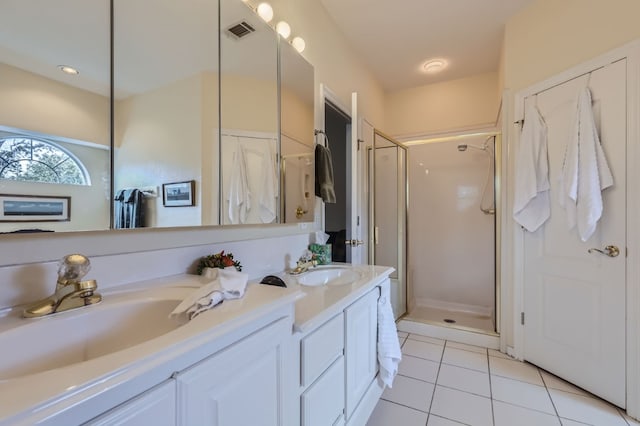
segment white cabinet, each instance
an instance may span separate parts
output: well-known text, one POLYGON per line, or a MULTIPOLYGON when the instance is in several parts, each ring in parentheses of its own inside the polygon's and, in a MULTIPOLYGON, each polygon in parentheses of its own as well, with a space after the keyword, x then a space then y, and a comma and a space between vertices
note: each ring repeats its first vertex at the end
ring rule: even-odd
POLYGON ((291 352, 289 344, 291 336, 291 322, 288 317, 277 321, 189 368, 177 376, 178 388, 178 425, 193 426, 202 425, 215 426, 251 425, 272 426, 283 425, 286 414, 285 409, 285 398, 290 397, 286 391, 286 385, 289 381, 285 378, 288 356, 291 352))
POLYGON ((95 426, 136 426, 140 425, 169 426, 175 425, 176 419, 176 384, 174 378, 169 380, 149 390, 127 402, 110 410, 104 414, 86 423, 86 425, 95 426))
POLYGON ((348 421, 360 401, 376 376, 377 370, 377 302, 380 293, 379 288, 376 287, 345 309, 345 346, 346 378, 346 393, 345 416, 348 421))

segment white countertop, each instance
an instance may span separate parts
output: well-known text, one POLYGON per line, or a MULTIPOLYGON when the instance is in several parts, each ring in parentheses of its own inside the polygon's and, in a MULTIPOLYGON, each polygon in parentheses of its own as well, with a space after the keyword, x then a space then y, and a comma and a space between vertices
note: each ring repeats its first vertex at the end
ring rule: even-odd
MULTIPOLYGON (((121 403, 167 379, 175 372, 184 369, 234 342, 241 333, 249 334, 257 319, 283 309, 295 301, 294 331, 305 333, 326 322, 390 275, 394 268, 369 265, 346 265, 359 272, 361 278, 351 284, 311 287, 299 285, 296 277, 285 273, 277 274, 287 283, 287 288, 249 282, 244 298, 227 301, 172 331, 126 349, 83 362, 34 374, 0 380, 0 425, 26 424, 36 419, 45 420, 70 407, 82 404, 84 410, 97 415, 113 406, 113 402, 121 403)), ((102 305, 126 296, 132 292, 165 287, 199 287, 203 282, 201 277, 192 275, 179 275, 135 283, 104 292, 102 305)), ((18 310, 0 313, 0 331, 28 326, 30 320, 21 319, 18 310)), ((78 423, 78 418, 70 417, 67 424, 78 423)), ((73 310, 59 315, 73 315, 73 310)), ((85 323, 77 326, 92 327, 85 323)), ((48 320, 44 318, 35 321, 48 320)))
POLYGON ((287 284, 290 289, 299 291, 303 294, 295 303, 295 330, 304 333, 322 324, 340 312, 354 301, 388 277, 395 269, 385 266, 336 264, 334 265, 349 266, 361 273, 361 278, 351 284, 343 285, 326 285, 314 287, 299 285, 297 279, 300 275, 281 274, 280 276, 287 284))
MULTIPOLYGON (((103 407, 105 399, 113 402, 114 398, 123 402, 167 379, 175 372, 181 370, 227 346, 237 340, 236 332, 251 333, 250 327, 255 320, 292 304, 300 295, 299 289, 277 287, 250 283, 243 298, 235 300, 229 300, 168 333, 126 349, 83 362, 34 374, 8 379, 0 380, 0 425, 15 425, 32 423, 33 418, 44 420, 67 408, 81 403, 96 416, 113 405, 103 407), (97 396, 109 396, 109 398, 95 398, 97 396)), ((114 291, 103 292, 103 304, 108 303, 110 299, 131 291, 167 286, 196 287, 202 284, 201 277, 193 275, 178 275, 129 285, 114 291)), ((30 320, 20 319, 18 310, 4 314, 0 321, 0 331, 7 328, 28 326, 30 320)), ((70 418, 68 424, 78 423, 75 418, 70 418)), ((77 325, 84 328, 92 326, 86 323, 77 325)), ((60 315, 73 315, 73 310, 60 315)), ((16 349, 2 347, 3 351, 16 349)), ((47 320, 43 318, 35 321, 47 320)))

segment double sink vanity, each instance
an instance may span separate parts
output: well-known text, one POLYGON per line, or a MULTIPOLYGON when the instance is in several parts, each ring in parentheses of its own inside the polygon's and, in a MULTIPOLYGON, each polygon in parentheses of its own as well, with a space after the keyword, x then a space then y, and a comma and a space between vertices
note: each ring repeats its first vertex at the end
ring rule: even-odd
POLYGON ((227 301, 190 321, 171 319, 167 315, 190 293, 205 282, 202 276, 180 275, 129 284, 103 292, 101 303, 37 318, 23 318, 20 309, 8 310, 0 319, 0 347, 4 348, 0 363, 0 425, 64 425, 79 424, 102 425, 302 425, 364 425, 383 391, 376 377, 378 372, 376 344, 378 298, 388 292, 390 268, 366 265, 332 265, 316 268, 297 276, 281 274, 287 288, 250 282, 243 298, 227 301))

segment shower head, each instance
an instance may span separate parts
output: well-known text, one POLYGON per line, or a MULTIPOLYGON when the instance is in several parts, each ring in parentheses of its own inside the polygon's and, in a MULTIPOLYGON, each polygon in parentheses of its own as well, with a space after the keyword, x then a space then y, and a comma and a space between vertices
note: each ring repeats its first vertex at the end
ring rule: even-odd
POLYGON ((486 145, 481 146, 481 147, 473 145, 463 144, 459 144, 457 147, 458 151, 462 152, 467 151, 468 148, 471 148, 483 151, 487 151, 487 149, 488 149, 486 145))
POLYGON ((457 147, 458 151, 463 152, 467 150, 468 146, 467 144, 459 144, 457 147))

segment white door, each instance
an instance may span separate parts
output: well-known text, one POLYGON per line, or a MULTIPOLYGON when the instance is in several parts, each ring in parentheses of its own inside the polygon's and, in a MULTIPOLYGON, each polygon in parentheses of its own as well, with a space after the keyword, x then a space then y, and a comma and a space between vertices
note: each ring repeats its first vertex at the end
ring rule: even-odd
POLYGON ((548 149, 551 191, 551 218, 534 233, 524 233, 524 355, 525 359, 621 407, 625 407, 625 303, 626 171, 625 162, 627 109, 626 104, 626 60, 622 60, 591 72, 591 77, 584 76, 551 88, 525 100, 525 102, 536 102, 548 128, 548 149), (565 213, 558 203, 558 182, 562 167, 565 146, 573 128, 578 91, 588 83, 592 92, 594 113, 602 144, 614 177, 614 186, 603 192, 604 212, 596 231, 588 241, 583 243, 578 236, 576 230, 568 231, 565 213), (610 245, 620 247, 620 256, 612 257, 596 252, 588 253, 589 248, 603 249, 610 245))
POLYGON ((353 92, 351 102, 351 119, 352 125, 350 151, 350 156, 348 156, 348 167, 350 172, 347 179, 348 183, 348 193, 347 198, 348 202, 347 215, 347 241, 351 243, 347 245, 347 252, 350 253, 350 262, 354 264, 360 264, 364 263, 366 251, 363 245, 363 238, 360 217, 362 196, 360 179, 362 166, 361 159, 358 153, 360 141, 363 140, 362 129, 362 124, 358 114, 358 97, 356 92, 353 92))

